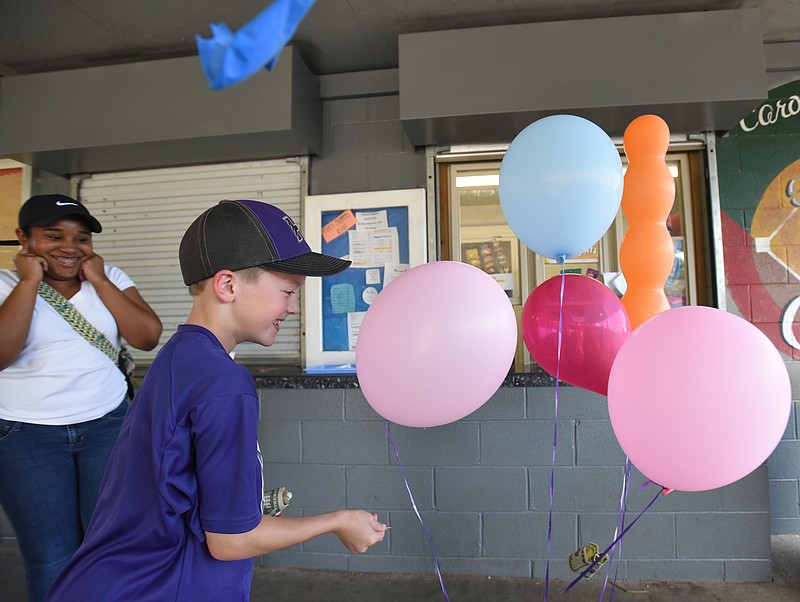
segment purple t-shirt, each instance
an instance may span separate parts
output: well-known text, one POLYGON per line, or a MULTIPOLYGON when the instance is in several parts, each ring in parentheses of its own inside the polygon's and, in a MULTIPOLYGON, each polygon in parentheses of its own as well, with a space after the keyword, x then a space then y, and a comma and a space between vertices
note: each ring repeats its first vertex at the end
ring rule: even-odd
POLYGON ((47 600, 54 602, 77 601, 243 601, 248 601, 254 560, 219 561, 210 556, 203 532, 244 533, 254 529, 261 521, 262 474, 257 448, 258 401, 252 377, 246 369, 236 364, 210 331, 198 326, 182 324, 156 357, 130 407, 108 465, 100 496, 84 541, 54 585, 47 600))

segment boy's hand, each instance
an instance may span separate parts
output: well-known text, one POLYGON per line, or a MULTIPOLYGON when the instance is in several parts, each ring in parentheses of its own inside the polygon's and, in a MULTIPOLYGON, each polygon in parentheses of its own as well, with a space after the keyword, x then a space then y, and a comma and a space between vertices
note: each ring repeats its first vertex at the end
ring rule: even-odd
POLYGON ((377 514, 371 513, 361 510, 340 510, 341 518, 341 526, 334 532, 345 547, 352 552, 363 553, 371 546, 383 540, 387 526, 377 520, 377 514))

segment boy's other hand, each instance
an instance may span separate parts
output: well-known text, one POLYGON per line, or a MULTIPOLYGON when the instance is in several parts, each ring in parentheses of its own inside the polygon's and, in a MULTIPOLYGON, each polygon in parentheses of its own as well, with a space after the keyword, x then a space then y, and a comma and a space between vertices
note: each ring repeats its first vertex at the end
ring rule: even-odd
POLYGON ((340 510, 340 526, 336 529, 335 534, 346 548, 352 552, 363 553, 371 546, 383 540, 387 526, 377 520, 377 514, 359 510, 340 510))

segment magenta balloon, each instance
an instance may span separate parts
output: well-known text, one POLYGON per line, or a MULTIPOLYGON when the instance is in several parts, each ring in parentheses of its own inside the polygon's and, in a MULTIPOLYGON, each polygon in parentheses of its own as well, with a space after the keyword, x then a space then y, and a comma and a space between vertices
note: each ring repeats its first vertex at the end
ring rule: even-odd
MULTIPOLYGON (((570 384, 603 394, 607 393, 609 374, 616 354, 631 332, 630 321, 619 298, 605 285, 590 277, 573 274, 564 275, 564 290, 562 320, 562 336, 559 379, 570 384)), ((522 316, 522 331, 525 344, 534 360, 546 371, 555 376, 559 366, 558 351, 559 314, 561 303, 561 286, 562 276, 558 275, 550 278, 536 287, 529 296, 524 306, 522 316)))
POLYGON ((612 367, 608 391, 609 413, 614 432, 622 448, 636 467, 651 480, 665 487, 686 491, 703 491, 728 485, 749 474, 767 459, 782 438, 790 415, 791 393, 789 377, 782 357, 766 336, 749 322, 733 314, 709 307, 691 306, 676 308, 660 313, 641 324, 621 348, 612 367))
POLYGON ((516 351, 517 329, 514 310, 506 293, 489 275, 470 265, 458 262, 440 261, 414 267, 390 283, 376 298, 362 322, 356 345, 356 368, 360 386, 368 402, 376 412, 389 421, 412 427, 430 427, 451 423, 475 411, 496 392, 509 372, 516 351))

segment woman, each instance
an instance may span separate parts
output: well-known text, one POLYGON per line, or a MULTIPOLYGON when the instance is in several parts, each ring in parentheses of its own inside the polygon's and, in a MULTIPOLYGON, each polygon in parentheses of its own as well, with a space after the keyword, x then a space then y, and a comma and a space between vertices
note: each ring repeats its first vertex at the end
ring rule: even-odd
POLYGON ((16 271, 0 269, 0 470, 0 502, 16 533, 26 572, 26 581, 30 602, 43 601, 52 582, 79 545, 94 507, 104 470, 127 408, 127 383, 108 346, 108 354, 95 347, 42 296, 56 290, 119 351, 122 337, 133 347, 146 350, 156 347, 162 330, 161 322, 122 270, 104 265, 103 258, 93 252, 92 234, 101 232, 101 225, 84 206, 68 196, 53 194, 32 196, 21 208, 16 233, 22 249, 14 260, 16 271))

